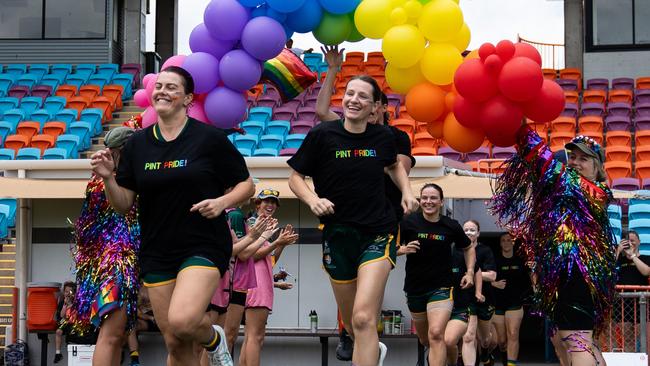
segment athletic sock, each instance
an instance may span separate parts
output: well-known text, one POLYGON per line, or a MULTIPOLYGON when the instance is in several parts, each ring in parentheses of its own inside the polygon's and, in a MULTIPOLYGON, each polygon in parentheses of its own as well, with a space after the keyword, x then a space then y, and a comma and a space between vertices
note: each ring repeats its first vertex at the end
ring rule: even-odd
POLYGON ((508 360, 507 362, 507 366, 518 366, 518 361, 516 360, 508 360))
POLYGON ((218 332, 214 331, 214 335, 212 340, 209 342, 205 344, 203 344, 203 346, 208 352, 212 352, 215 351, 220 342, 220 337, 218 332))
POLYGON ((481 362, 485 363, 489 362, 489 353, 488 348, 482 348, 481 346, 480 357, 481 362))
POLYGON ((61 354, 61 351, 60 350, 56 350, 55 354, 61 354))
POLYGON ((137 351, 133 351, 129 353, 131 354, 130 355, 131 361, 139 361, 139 352, 137 351))

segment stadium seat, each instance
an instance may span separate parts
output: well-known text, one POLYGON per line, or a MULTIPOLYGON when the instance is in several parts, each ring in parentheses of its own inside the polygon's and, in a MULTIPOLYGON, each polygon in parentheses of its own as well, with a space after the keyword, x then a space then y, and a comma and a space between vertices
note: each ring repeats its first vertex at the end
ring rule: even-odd
POLYGON ((650 103, 646 102, 642 102, 644 103, 639 103, 635 106, 636 108, 636 115, 637 117, 642 116, 650 116, 650 103))
POLYGON ((607 209, 608 217, 621 220, 622 216, 622 209, 620 205, 614 204, 609 204, 607 209))
POLYGON ((113 110, 112 105, 114 104, 111 100, 106 97, 100 96, 95 97, 89 106, 89 108, 95 108, 103 110, 104 114, 104 121, 109 122, 113 120, 113 110))
POLYGON ((71 85, 76 86, 77 90, 81 88, 81 86, 85 85, 87 81, 87 77, 84 75, 75 74, 71 74, 66 77, 65 82, 67 85, 71 85))
POLYGON ((124 88, 123 100, 131 99, 133 95, 132 88, 134 76, 128 73, 121 73, 113 76, 113 78, 109 84, 115 84, 120 85, 124 88))
POLYGON ((362 64, 365 60, 365 54, 362 52, 346 52, 345 55, 345 62, 348 63, 362 64))
POLYGON ((412 152, 411 150, 413 156, 434 156, 438 155, 438 152, 436 148, 431 146, 420 146, 412 148, 412 152))
POLYGON ((315 52, 311 52, 313 53, 303 53, 303 60, 305 63, 310 62, 314 62, 319 63, 323 61, 323 54, 315 52))
POLYGON ((648 89, 640 89, 636 90, 634 101, 634 103, 638 105, 639 104, 645 103, 646 104, 650 103, 650 88, 648 89))
POLYGON ((593 116, 604 117, 605 113, 605 109, 603 104, 599 103, 583 103, 581 106, 581 115, 584 116, 593 116))
POLYGON ((616 189, 628 191, 632 191, 640 189, 639 180, 638 178, 624 177, 612 179, 611 188, 616 189))
POLYGON ((603 121, 602 117, 596 116, 591 116, 583 116, 578 119, 578 127, 579 133, 583 134, 587 132, 598 132, 602 133, 603 129, 603 121))
POLYGON ((542 69, 544 77, 544 78, 549 79, 555 81, 553 80, 557 79, 557 70, 553 69, 545 68, 542 69))
POLYGON ((291 105, 285 104, 279 107, 273 108, 273 117, 272 115, 273 120, 284 120, 289 121, 294 120, 298 106, 292 103, 291 105))
POLYGON ((4 146, 6 148, 13 149, 16 154, 18 150, 24 147, 25 147, 29 146, 30 140, 27 136, 15 134, 11 135, 10 135, 5 139, 4 146))
POLYGON ((612 84, 612 89, 618 90, 621 89, 633 90, 635 82, 634 79, 630 78, 622 77, 624 78, 618 78, 612 79, 611 86, 612 84))
POLYGON ((641 182, 642 182, 641 185, 643 190, 650 190, 650 179, 642 179, 641 182))
POLYGON ((54 116, 57 113, 63 109, 64 109, 67 103, 67 99, 63 97, 53 96, 45 99, 43 106, 43 108, 47 110, 50 114, 54 116))
POLYGON ((41 125, 39 122, 29 121, 24 121, 19 123, 16 130, 16 134, 24 136, 31 140, 33 137, 39 133, 41 129, 41 125))
POLYGON ((291 149, 285 148, 280 150, 279 156, 293 156, 297 151, 297 149, 293 148, 291 149))
POLYGON ((87 63, 85 64, 77 64, 75 68, 75 71, 88 70, 92 72, 90 73, 95 73, 96 69, 97 69, 97 65, 93 64, 89 64, 87 63))
POLYGON ((563 146, 567 143, 571 141, 575 136, 575 133, 567 132, 558 132, 550 134, 550 138, 549 145, 553 146, 554 145, 559 145, 563 146))
POLYGON ((41 80, 38 76, 30 74, 24 74, 19 77, 16 81, 15 85, 18 85, 25 86, 30 90, 41 80))
POLYGON ((54 147, 56 143, 56 137, 48 134, 39 134, 41 135, 36 135, 31 139, 30 146, 36 148, 40 149, 41 155, 46 149, 54 147))
POLYGON ((268 148, 276 150, 276 155, 284 144, 284 135, 274 134, 267 134, 260 137, 258 148, 268 148))
POLYGON ((637 91, 640 90, 646 89, 650 89, 650 78, 649 76, 646 76, 642 77, 638 77, 636 80, 636 87, 637 91))
POLYGON ((637 232, 638 233, 642 243, 650 243, 650 219, 636 219, 634 220, 630 220, 628 225, 629 229, 637 232))
POLYGON ((635 146, 637 146, 650 145, 650 131, 648 130, 644 130, 640 131, 636 131, 635 136, 635 146))
POLYGON ((273 134, 282 136, 286 136, 291 128, 291 123, 287 120, 273 120, 268 123, 266 127, 266 134, 273 134))
POLYGON ((492 148, 492 158, 497 159, 507 159, 511 157, 516 153, 516 149, 513 147, 498 147, 496 146, 492 148))
POLYGON ((55 138, 59 136, 60 135, 65 133, 67 129, 67 123, 63 122, 56 121, 46 122, 42 129, 43 134, 47 134, 54 137, 55 138))
POLYGON ((572 79, 556 79, 556 83, 560 85, 561 88, 565 91, 579 91, 580 89, 578 80, 572 79))
POLYGON ((582 98, 583 96, 583 102, 588 103, 596 103, 605 104, 607 100, 607 92, 604 90, 596 90, 588 89, 583 92, 582 98))
POLYGON ((417 132, 414 134, 413 145, 414 147, 423 146, 434 146, 436 142, 436 139, 431 136, 428 132, 417 132))
POLYGON ((68 128, 71 123, 77 120, 78 116, 79 115, 77 109, 72 109, 66 108, 57 112, 53 118, 54 121, 58 121, 63 122, 66 124, 66 128, 68 128))
POLYGON ((632 108, 631 103, 615 102, 610 102, 608 105, 608 115, 615 116, 624 116, 631 117, 632 113, 632 108))
POLYGON ((572 133, 575 134, 576 128, 576 119, 572 117, 561 116, 550 122, 551 133, 562 132, 572 133))
POLYGON ((65 149, 61 148, 49 148, 44 151, 42 157, 43 160, 53 160, 66 159, 67 157, 67 152, 65 149))
POLYGON ((253 156, 256 157, 274 157, 278 156, 279 152, 279 150, 278 149, 268 148, 259 148, 254 151, 253 156))
POLYGON ((13 109, 15 109, 19 107, 20 101, 19 99, 11 97, 3 97, 1 98, 0 99, 0 117, 2 117, 6 111, 13 109))
POLYGON ((8 90, 13 86, 17 78, 15 75, 5 74, 0 74, 0 90, 3 90, 7 95, 8 90))
POLYGON ((293 134, 304 134, 306 135, 312 127, 313 128, 315 124, 313 120, 309 121, 300 120, 296 120, 296 121, 291 122, 291 126, 290 133, 293 134))
POLYGON ((30 90, 27 86, 21 85, 17 85, 17 84, 12 86, 9 90, 7 94, 8 96, 13 97, 20 99, 26 96, 29 96, 30 92, 30 90))
POLYGON ((391 121, 390 122, 391 125, 403 131, 412 138, 415 133, 416 127, 415 121, 409 119, 405 119, 399 118, 400 119, 395 119, 391 121))
POLYGON ((54 91, 58 88, 61 83, 54 75, 50 74, 46 75, 41 79, 40 84, 44 86, 48 86, 54 91))
POLYGON ((109 75, 99 74, 100 75, 96 74, 90 76, 86 85, 94 85, 100 88, 100 90, 104 88, 103 87, 111 82, 111 79, 109 75))
POLYGON ((368 52, 367 57, 366 64, 369 64, 384 65, 386 62, 382 52, 376 51, 372 52, 368 52))
POLYGON ((650 178, 650 161, 637 161, 635 164, 635 175, 638 179, 642 180, 645 179, 650 178))
POLYGON ((621 146, 631 146, 632 140, 630 131, 611 131, 606 134, 606 145, 607 147, 616 145, 621 146))
POLYGON ((31 92, 31 96, 35 97, 39 97, 42 99, 44 99, 51 96, 52 94, 53 87, 48 85, 37 85, 32 88, 31 92))
POLYGON ((610 227, 614 236, 615 242, 615 243, 619 243, 621 241, 622 233, 622 227, 621 220, 615 219, 610 218, 609 221, 610 227))
POLYGON ((122 94, 123 96, 123 88, 121 85, 109 84, 110 85, 105 85, 102 91, 102 95, 110 99, 114 102, 114 110, 121 110, 123 107, 122 94))
POLYGON ((7 225, 10 227, 15 227, 15 223, 17 204, 17 200, 14 198, 0 198, 0 203, 9 207, 9 212, 7 216, 7 225))
POLYGON ((13 160, 15 155, 15 151, 13 149, 7 148, 0 148, 0 160, 13 160))
POLYGON ((44 127, 45 123, 50 121, 52 118, 51 114, 45 109, 40 109, 33 112, 30 117, 30 120, 35 121, 40 123, 41 127, 41 129, 44 127))
POLYGON ((5 73, 9 74, 18 75, 20 75, 25 74, 27 72, 27 68, 26 64, 9 64, 6 66, 5 73))
MULTIPOLYGON (((462 161, 463 159, 463 153, 459 152, 448 146, 442 146, 437 149, 437 155, 439 155, 447 159, 458 161, 462 161)), ((418 147, 433 147, 433 145, 421 145, 419 146, 415 146, 418 147)))
POLYGON ((578 92, 576 91, 564 91, 564 97, 566 102, 571 103, 576 103, 576 104, 580 102, 580 97, 578 92))
POLYGON ((252 151, 251 149, 243 148, 237 148, 241 155, 245 157, 251 157, 252 155, 252 151))
POLYGON ((8 237, 8 221, 9 209, 8 205, 0 204, 0 239, 3 239, 8 237))
POLYGON ((17 124, 25 119, 25 115, 23 110, 21 109, 12 109, 5 111, 3 114, 2 119, 13 124, 17 126, 17 124))
POLYGON ((589 79, 586 81, 587 89, 592 90, 602 90, 607 91, 609 88, 609 81, 608 79, 600 78, 592 78, 594 79, 589 79))
POLYGON ((107 63, 103 64, 98 64, 96 74, 108 74, 112 77, 114 73, 115 74, 119 72, 119 66, 118 64, 110 63, 107 63))
POLYGON ((31 114, 36 110, 42 108, 43 104, 43 99, 39 97, 35 97, 31 96, 32 97, 25 97, 21 99, 20 103, 20 107, 25 113, 25 118, 30 118, 31 114))
MULTIPOLYGON (((635 160, 636 162, 643 161, 650 161, 650 145, 643 145, 639 146, 635 146, 635 160)), ((609 147, 606 149, 609 150, 609 147)))
POLYGON ((272 108, 266 107, 254 107, 249 110, 248 116, 248 120, 251 121, 259 121, 265 123, 269 122, 271 120, 272 114, 272 108))
POLYGON ((101 88, 97 85, 93 85, 87 84, 89 85, 83 85, 79 90, 78 95, 82 97, 84 97, 88 100, 92 100, 101 93, 101 88))
POLYGON ((650 203, 637 203, 629 205, 628 210, 628 220, 633 221, 631 220, 646 219, 650 219, 650 203))
POLYGON ((617 161, 632 162, 632 151, 631 147, 627 146, 609 146, 605 149, 606 161, 617 161))
POLYGON ((632 90, 624 89, 620 89, 618 90, 610 90, 608 97, 608 100, 610 103, 614 102, 631 104, 633 100, 633 95, 632 90))
POLYGON ((28 72, 31 74, 39 74, 41 78, 49 73, 50 68, 49 64, 30 64, 28 68, 28 72))
POLYGON ((490 149, 489 147, 483 146, 478 147, 476 150, 465 154, 466 158, 469 162, 473 161, 477 161, 483 159, 487 159, 491 158, 490 149))
POLYGON ((140 64, 134 63, 132 63, 122 64, 120 72, 122 73, 126 73, 134 75, 134 82, 133 86, 134 88, 139 87, 141 76, 142 68, 140 64))
POLYGON ((78 150, 83 151, 89 149, 91 145, 91 138, 93 131, 93 126, 88 122, 80 121, 72 122, 67 130, 66 134, 71 134, 79 137, 80 144, 78 150))
POLYGON ((83 97, 75 96, 76 97, 72 97, 68 98, 67 104, 66 108, 71 109, 73 109, 77 111, 78 115, 80 115, 84 108, 89 108, 88 101, 87 99, 83 97))
MULTIPOLYGON (((564 109, 561 113, 562 116, 564 116, 576 118, 578 117, 578 105, 573 103, 566 103, 564 109)), ((401 115, 401 110, 400 113, 401 115)))
POLYGON ((614 161, 608 161, 610 162, 605 162, 604 167, 608 177, 610 183, 615 179, 619 178, 628 177, 632 177, 632 165, 630 162, 614 161))
POLYGON ((302 134, 289 134, 285 139, 285 148, 294 148, 298 149, 302 143, 306 135, 302 134))
POLYGON ((256 120, 249 120, 247 121, 241 122, 240 127, 246 131, 246 134, 258 137, 262 135, 264 132, 266 128, 266 124, 267 123, 256 120))
POLYGON ((16 132, 16 127, 18 126, 15 126, 8 122, 4 121, 0 121, 0 147, 2 147, 7 136, 16 132))
POLYGON ((630 117, 622 116, 615 116, 609 115, 605 117, 605 127, 607 131, 629 131, 632 125, 630 117))
POLYGON ((68 64, 52 64, 50 73, 53 74, 60 74, 66 76, 72 72, 72 65, 68 64))
MULTIPOLYGON (((88 108, 83 110, 78 118, 81 121, 85 121, 90 123, 93 128, 93 136, 97 136, 102 133, 103 128, 102 125, 103 112, 99 109, 92 108, 88 108)), ((76 114, 74 120, 77 120, 76 114)))
POLYGON ((41 156, 41 151, 37 148, 29 147, 25 147, 27 148, 23 148, 19 149, 15 157, 15 160, 39 160, 41 156))
POLYGON ((259 142, 259 135, 247 134, 245 135, 236 135, 234 139, 234 143, 235 147, 239 148, 250 149, 252 152, 256 149, 259 142))
POLYGON ((80 143, 78 136, 69 134, 64 134, 57 137, 56 147, 64 148, 66 150, 68 158, 74 159, 78 159, 78 147, 80 143))
POLYGON ((68 98, 76 96, 78 91, 78 87, 75 85, 67 84, 63 84, 58 87, 55 93, 56 97, 57 96, 68 98))

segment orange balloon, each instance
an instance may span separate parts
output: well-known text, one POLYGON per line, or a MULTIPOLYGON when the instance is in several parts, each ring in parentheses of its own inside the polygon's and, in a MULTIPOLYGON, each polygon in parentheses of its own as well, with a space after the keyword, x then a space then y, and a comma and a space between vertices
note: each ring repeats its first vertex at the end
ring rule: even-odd
POLYGON ((438 86, 428 82, 424 82, 416 85, 406 94, 406 105, 407 111, 415 120, 422 121, 433 121, 438 119, 443 113, 445 109, 445 92, 438 86))
POLYGON ((443 138, 443 130, 444 120, 439 120, 437 121, 428 122, 427 125, 427 130, 432 137, 437 138, 443 138))
POLYGON ((453 111, 453 108, 454 104, 457 94, 452 92, 445 94, 445 103, 446 111, 449 112, 453 111))
POLYGON ((469 59, 480 58, 479 54, 478 49, 475 49, 468 53, 465 57, 465 59, 469 59))
POLYGON ((460 124, 456 119, 453 113, 449 113, 445 119, 443 127, 443 134, 445 140, 454 150, 465 153, 472 152, 482 145, 486 135, 481 131, 477 129, 469 129, 460 124))

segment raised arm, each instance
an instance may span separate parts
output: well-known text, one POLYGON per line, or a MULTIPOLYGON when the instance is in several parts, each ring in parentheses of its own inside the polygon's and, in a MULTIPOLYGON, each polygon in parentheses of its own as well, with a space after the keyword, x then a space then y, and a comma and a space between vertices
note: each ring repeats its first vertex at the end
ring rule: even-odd
POLYGON ((109 202, 116 212, 122 214, 126 214, 132 208, 135 198, 135 192, 123 187, 119 186, 114 176, 115 164, 109 149, 105 149, 96 152, 91 157, 91 166, 94 173, 103 179, 105 188, 105 193, 109 202))
POLYGON ((317 118, 321 121, 331 121, 341 119, 338 115, 330 109, 331 102, 331 98, 334 92, 336 76, 342 64, 343 50, 345 49, 338 50, 338 45, 332 46, 324 45, 321 49, 328 65, 328 69, 325 80, 321 84, 316 104, 316 112, 317 118))

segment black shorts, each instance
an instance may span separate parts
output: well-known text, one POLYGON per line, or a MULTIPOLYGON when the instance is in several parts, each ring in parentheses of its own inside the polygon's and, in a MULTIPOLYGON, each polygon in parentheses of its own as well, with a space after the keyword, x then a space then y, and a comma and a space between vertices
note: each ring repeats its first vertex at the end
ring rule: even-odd
POLYGON ((594 319, 595 316, 593 298, 585 281, 580 275, 579 270, 574 270, 573 274, 559 290, 554 320, 559 330, 593 330, 595 324, 594 319))
POLYGON ((230 299, 229 304, 239 305, 241 306, 245 306, 246 302, 246 297, 248 295, 244 292, 237 291, 233 290, 230 295, 230 299))
POLYGON ((203 258, 212 264, 208 266, 218 269, 221 277, 229 268, 229 264, 232 252, 232 244, 228 245, 225 243, 213 243, 209 245, 194 245, 188 243, 178 245, 186 245, 186 250, 181 254, 169 255, 165 256, 160 253, 156 253, 155 257, 150 254, 140 253, 141 276, 147 284, 147 278, 153 278, 152 283, 160 285, 164 282, 170 282, 174 280, 179 272, 188 267, 197 266, 206 266, 200 263, 186 263, 196 258, 203 258))

